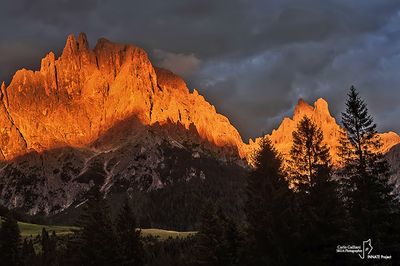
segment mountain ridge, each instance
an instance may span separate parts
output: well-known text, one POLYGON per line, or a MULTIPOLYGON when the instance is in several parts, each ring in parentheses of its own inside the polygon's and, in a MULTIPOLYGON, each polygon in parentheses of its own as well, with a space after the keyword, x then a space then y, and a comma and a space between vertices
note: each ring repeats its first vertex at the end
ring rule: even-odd
MULTIPOLYGON (((42 213, 54 214, 79 207, 92 186, 99 185, 103 193, 110 196, 120 193, 131 194, 162 190, 176 183, 189 183, 193 180, 196 185, 216 182, 218 187, 209 186, 205 191, 219 191, 230 185, 240 187, 253 154, 259 147, 260 138, 244 143, 239 133, 226 117, 221 114, 195 89, 191 92, 182 78, 168 70, 153 66, 144 50, 134 46, 113 43, 103 38, 98 41, 94 49, 90 49, 85 34, 81 33, 76 39, 74 35, 68 36, 63 52, 57 59, 52 51, 42 59, 40 69, 36 71, 23 69, 16 72, 8 87, 3 81, 0 89, 0 198, 8 208, 20 208, 32 214, 42 213), (221 181, 226 175, 236 182, 227 184, 221 181)), ((285 117, 279 127, 268 135, 279 152, 286 156, 290 150, 292 134, 301 118, 306 114, 322 128, 325 140, 335 155, 340 128, 334 117, 330 115, 328 103, 320 97, 312 106, 303 100, 299 100, 291 118, 285 117)), ((400 137, 394 132, 380 134, 384 144, 381 149, 385 152, 400 142, 400 137)))
MULTIPOLYGON (((245 144, 237 130, 230 122, 228 118, 218 113, 214 107, 195 89, 191 92, 182 78, 167 70, 153 66, 144 50, 135 46, 113 43, 104 38, 100 38, 92 51, 89 47, 86 35, 82 32, 76 40, 74 35, 69 35, 61 55, 57 59, 53 52, 49 52, 41 61, 40 69, 36 71, 21 69, 16 72, 8 87, 2 82, 0 93, 0 124, 5 125, 0 135, 0 159, 8 160, 32 150, 39 151, 65 146, 85 147, 117 122, 135 114, 144 125, 175 123, 181 123, 187 130, 193 125, 203 139, 220 147, 229 147, 228 150, 234 150, 243 159, 250 160, 251 155, 257 148, 257 138, 245 144)), ((269 135, 280 153, 287 154, 291 141, 291 133, 295 128, 295 124, 305 115, 309 116, 322 127, 327 142, 335 155, 340 126, 330 114, 328 103, 320 97, 312 106, 300 98, 294 110, 292 119, 285 117, 278 128, 273 130, 269 135)), ((400 142, 400 138, 394 131, 381 134, 384 152, 388 151, 392 146, 400 142)))
POLYGON ((83 147, 98 137, 115 123, 135 114, 143 124, 150 125, 155 123, 180 122, 187 130, 192 123, 204 139, 218 146, 233 146, 240 150, 242 140, 237 130, 232 126, 227 118, 217 113, 214 106, 210 104, 195 90, 191 93, 182 79, 169 71, 153 67, 145 51, 140 48, 130 45, 115 44, 103 38, 99 40, 94 49, 90 51, 85 33, 81 33, 77 39, 72 35, 68 36, 64 49, 60 57, 56 58, 53 52, 48 53, 42 60, 40 70, 34 71, 24 69, 17 71, 8 87, 3 83, 1 90, 0 123, 6 125, 0 138, 1 156, 6 160, 30 150, 40 151, 65 145, 83 147), (210 124, 215 127, 210 131, 210 124))

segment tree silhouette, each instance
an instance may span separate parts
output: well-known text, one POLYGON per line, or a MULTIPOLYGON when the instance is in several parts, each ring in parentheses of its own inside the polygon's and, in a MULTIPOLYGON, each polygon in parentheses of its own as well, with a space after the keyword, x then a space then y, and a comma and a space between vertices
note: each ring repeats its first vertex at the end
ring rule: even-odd
POLYGON ((3 265, 9 265, 11 266, 16 265, 20 265, 20 231, 16 219, 9 214, 2 218, 0 232, 0 262, 3 265))
POLYGON ((133 265, 138 266, 143 265, 143 246, 140 237, 140 230, 136 228, 136 218, 131 208, 127 199, 126 198, 122 206, 116 222, 116 230, 118 237, 120 249, 119 251, 121 254, 121 265, 133 265))
POLYGON ((389 169, 388 164, 379 150, 381 146, 381 142, 376 130, 376 125, 368 112, 366 104, 360 97, 358 93, 352 85, 348 94, 348 98, 346 102, 346 110, 342 115, 342 122, 344 129, 343 135, 340 144, 340 155, 342 167, 338 174, 344 177, 345 191, 345 198, 353 224, 354 238, 360 241, 371 238, 377 247, 385 248, 391 250, 400 250, 398 239, 400 239, 399 204, 392 192, 394 187, 388 182, 389 174, 389 169))
POLYGON ((247 260, 249 264, 258 265, 288 265, 294 263, 294 259, 297 258, 297 232, 298 223, 293 193, 288 187, 288 183, 282 170, 282 160, 272 145, 269 139, 265 137, 261 140, 260 149, 253 158, 254 167, 248 179, 247 192, 248 199, 246 205, 245 211, 247 216, 248 226, 249 250, 247 253, 247 260))
POLYGON ((103 197, 103 196, 96 185, 92 190, 88 200, 85 205, 84 212, 80 218, 78 224, 81 229, 77 231, 79 248, 81 257, 81 263, 85 265, 120 265, 119 259, 118 242, 117 237, 115 233, 110 215, 110 211, 107 202, 103 197))
POLYGON ((220 218, 216 213, 216 209, 213 203, 207 202, 204 206, 201 215, 201 222, 200 229, 196 236, 196 242, 193 261, 195 265, 224 265, 223 260, 224 230, 222 222, 220 218))
POLYGON ((50 236, 45 228, 43 228, 42 231, 41 237, 42 255, 41 253, 42 261, 42 265, 46 266, 49 265, 56 265, 57 261, 57 257, 56 242, 57 241, 56 236, 54 230, 53 232, 51 236, 50 236))
POLYGON ((36 265, 36 255, 33 244, 32 239, 27 240, 27 238, 25 238, 23 242, 21 253, 22 261, 22 265, 30 266, 32 265, 36 265))
POLYGON ((326 144, 323 143, 323 134, 320 128, 306 116, 299 121, 296 130, 292 133, 293 137, 293 143, 290 152, 290 159, 289 163, 290 167, 291 181, 296 188, 305 190, 309 190, 316 183, 316 179, 319 172, 323 171, 323 169, 329 169, 331 164, 330 159, 329 149, 326 144))
POLYGON ((301 256, 304 263, 311 264, 325 264, 333 261, 335 253, 332 251, 335 247, 344 237, 345 231, 346 212, 342 203, 338 196, 337 182, 332 179, 332 168, 329 148, 323 142, 323 135, 322 131, 315 123, 305 116, 300 121, 296 129, 293 133, 293 142, 290 154, 290 165, 291 179, 296 186, 296 196, 299 206, 301 221, 301 231, 302 252, 301 256))

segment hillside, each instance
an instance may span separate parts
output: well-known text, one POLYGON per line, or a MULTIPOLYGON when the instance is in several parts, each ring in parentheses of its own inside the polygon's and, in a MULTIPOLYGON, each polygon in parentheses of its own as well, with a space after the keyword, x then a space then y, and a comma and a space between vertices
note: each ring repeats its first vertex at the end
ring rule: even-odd
POLYGON ((244 174, 246 170, 237 165, 243 165, 241 148, 243 143, 239 134, 226 117, 217 113, 215 107, 210 104, 195 89, 191 93, 183 80, 168 70, 153 67, 145 51, 135 46, 113 43, 103 38, 98 41, 93 50, 89 48, 86 35, 82 33, 76 39, 72 34, 68 38, 62 53, 58 58, 51 52, 43 58, 38 72, 24 69, 17 71, 9 85, 2 84, 0 96, 0 123, 3 127, 0 137, 0 197, 8 208, 19 208, 32 214, 57 214, 68 208, 74 208, 85 200, 85 193, 94 185, 99 185, 104 194, 126 193, 133 194, 159 190, 177 182, 194 179, 210 181, 217 180, 220 172, 232 173, 233 179, 244 174))

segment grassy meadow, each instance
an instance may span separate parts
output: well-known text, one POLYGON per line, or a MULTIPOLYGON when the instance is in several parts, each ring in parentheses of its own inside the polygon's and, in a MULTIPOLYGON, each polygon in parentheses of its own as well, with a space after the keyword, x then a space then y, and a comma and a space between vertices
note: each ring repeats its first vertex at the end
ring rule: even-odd
MULTIPOLYGON (((35 236, 41 233, 44 227, 48 232, 52 233, 54 231, 58 235, 64 235, 73 233, 74 230, 78 230, 78 227, 70 226, 46 225, 33 224, 21 222, 18 222, 19 227, 21 232, 21 236, 24 237, 35 236)), ((182 232, 174 231, 159 229, 149 228, 151 229, 142 229, 141 232, 143 237, 149 236, 158 237, 161 239, 166 239, 170 237, 174 238, 178 237, 179 238, 184 238, 188 236, 197 233, 195 232, 182 232)))

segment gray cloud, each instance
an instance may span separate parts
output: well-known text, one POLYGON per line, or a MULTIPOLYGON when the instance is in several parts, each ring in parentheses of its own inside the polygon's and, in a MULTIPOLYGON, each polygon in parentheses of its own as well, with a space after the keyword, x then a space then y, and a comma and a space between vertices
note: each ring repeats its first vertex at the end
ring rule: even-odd
POLYGON ((241 0, 221 1, 205 0, 165 1, 157 0, 141 1, 119 0, 115 1, 101 0, 68 1, 64 0, 17 0, 2 4, 0 11, 0 79, 9 81, 13 72, 21 67, 37 68, 43 55, 52 50, 59 54, 68 33, 87 32, 92 46, 99 37, 105 37, 118 42, 133 43, 146 49, 156 64, 169 68, 185 77, 190 87, 195 87, 237 126, 245 139, 260 135, 263 131, 267 132, 278 125, 284 115, 290 115, 299 96, 310 102, 321 96, 329 101, 332 111, 337 117, 343 109, 347 89, 354 84, 365 99, 381 130, 400 130, 400 124, 395 121, 400 114, 400 95, 398 91, 400 62, 400 43, 399 18, 400 2, 388 0, 367 0, 363 1, 329 0, 325 1, 313 0, 249 1, 241 0))
POLYGON ((178 54, 164 51, 159 49, 153 50, 153 55, 155 59, 154 63, 179 75, 186 77, 188 77, 192 75, 198 70, 200 66, 201 60, 197 58, 194 54, 184 54, 180 53, 178 54))

